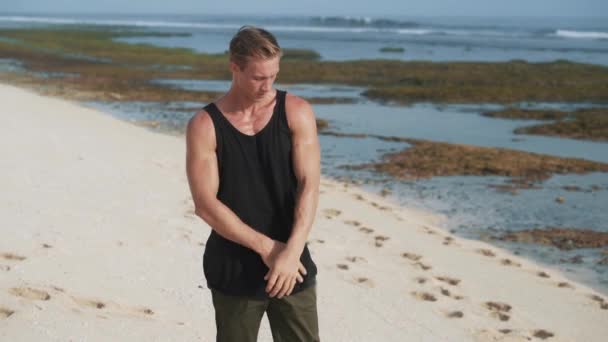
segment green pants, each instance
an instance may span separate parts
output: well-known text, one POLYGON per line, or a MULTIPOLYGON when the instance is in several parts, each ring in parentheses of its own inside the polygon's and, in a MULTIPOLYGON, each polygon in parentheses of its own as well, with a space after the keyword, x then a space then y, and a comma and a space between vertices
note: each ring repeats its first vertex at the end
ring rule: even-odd
POLYGON ((257 341, 258 332, 264 312, 267 314, 274 342, 319 341, 318 323, 316 299, 316 284, 297 293, 279 299, 275 297, 266 300, 252 299, 247 297, 231 296, 225 295, 215 290, 211 289, 216 321, 217 333, 216 341, 221 342, 252 342, 257 341))

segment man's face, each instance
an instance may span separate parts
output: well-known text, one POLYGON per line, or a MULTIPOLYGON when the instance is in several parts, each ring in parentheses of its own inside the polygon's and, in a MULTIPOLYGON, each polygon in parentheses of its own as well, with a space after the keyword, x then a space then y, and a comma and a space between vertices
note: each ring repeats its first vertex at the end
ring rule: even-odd
POLYGON ((231 69, 233 73, 233 81, 240 92, 249 99, 257 102, 266 100, 273 95, 273 84, 279 71, 280 57, 278 56, 273 58, 268 59, 250 58, 247 63, 243 68, 239 67, 236 63, 231 62, 231 69))

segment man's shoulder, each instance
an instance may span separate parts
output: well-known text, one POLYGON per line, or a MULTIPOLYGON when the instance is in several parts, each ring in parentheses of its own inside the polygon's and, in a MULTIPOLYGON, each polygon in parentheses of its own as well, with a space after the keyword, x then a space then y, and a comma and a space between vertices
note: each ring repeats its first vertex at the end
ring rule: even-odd
POLYGON ((214 126, 213 121, 210 115, 205 109, 201 109, 192 116, 189 120, 187 126, 186 132, 187 136, 196 137, 206 142, 214 144, 215 142, 215 130, 214 126))
POLYGON ((297 126, 305 125, 311 121, 315 122, 315 118, 314 113, 311 106, 309 102, 302 98, 298 96, 293 94, 287 93, 285 101, 285 109, 288 123, 289 127, 293 130, 297 126))
POLYGON ((286 109, 289 113, 290 109, 294 111, 299 111, 304 110, 311 109, 311 106, 308 101, 294 94, 287 92, 289 93, 286 93, 285 101, 286 109))
POLYGON ((208 111, 203 108, 197 112, 189 119, 187 127, 188 127, 188 131, 193 130, 195 131, 206 130, 213 128, 213 121, 208 111))

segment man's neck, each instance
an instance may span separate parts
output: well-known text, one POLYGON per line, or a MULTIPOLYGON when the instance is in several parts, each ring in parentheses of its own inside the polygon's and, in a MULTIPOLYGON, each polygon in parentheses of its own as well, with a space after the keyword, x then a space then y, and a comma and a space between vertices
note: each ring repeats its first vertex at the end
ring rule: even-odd
POLYGON ((238 113, 246 115, 251 115, 257 112, 259 108, 263 108, 266 107, 275 100, 276 94, 277 93, 275 89, 266 97, 256 100, 248 98, 233 88, 231 88, 222 99, 225 108, 229 111, 233 113, 238 113))

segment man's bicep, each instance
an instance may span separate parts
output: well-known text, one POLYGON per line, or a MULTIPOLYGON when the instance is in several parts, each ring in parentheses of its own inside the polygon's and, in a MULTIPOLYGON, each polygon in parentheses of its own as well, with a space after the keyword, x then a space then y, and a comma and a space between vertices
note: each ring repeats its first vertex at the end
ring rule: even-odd
POLYGON ((190 188, 195 206, 198 209, 205 207, 206 202, 216 197, 219 184, 217 161, 215 147, 215 137, 211 120, 206 113, 200 113, 191 119, 188 124, 186 136, 187 145, 186 158, 186 169, 190 188))
POLYGON ((309 177, 318 177, 320 172, 320 149, 316 125, 316 120, 312 109, 308 103, 304 102, 294 109, 293 115, 290 115, 290 127, 292 132, 293 156, 294 171, 298 180, 309 177))

